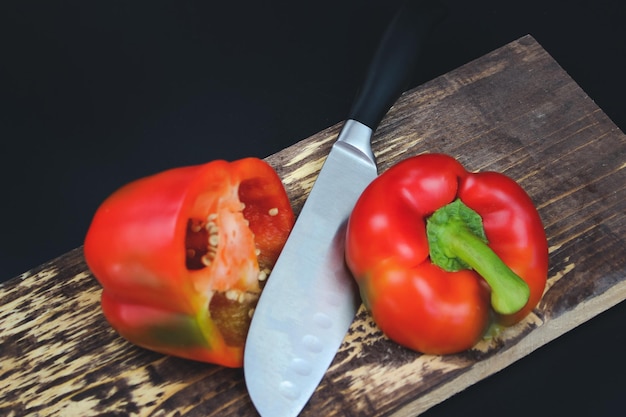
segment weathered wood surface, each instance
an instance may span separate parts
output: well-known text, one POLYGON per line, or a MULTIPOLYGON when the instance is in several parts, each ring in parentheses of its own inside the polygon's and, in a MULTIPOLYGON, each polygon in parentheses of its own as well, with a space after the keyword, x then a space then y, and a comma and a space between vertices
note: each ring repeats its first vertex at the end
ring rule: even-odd
MULTIPOLYGON (((306 416, 414 416, 506 366, 626 298, 626 203, 625 136, 529 35, 403 95, 377 131, 373 145, 381 172, 402 158, 425 152, 445 152, 459 158, 469 170, 498 170, 518 180, 537 204, 549 238, 551 268, 546 293, 537 310, 525 321, 465 353, 443 357, 421 355, 404 349, 383 338, 364 310, 360 311, 325 378, 301 415, 306 416)), ((239 416, 257 416, 246 392, 242 371, 167 357, 138 348, 122 340, 110 329, 99 310, 99 286, 86 267, 79 248, 0 286, 0 415, 46 415, 239 416)), ((334 126, 267 158, 281 174, 296 210, 300 208, 340 127, 334 126)))

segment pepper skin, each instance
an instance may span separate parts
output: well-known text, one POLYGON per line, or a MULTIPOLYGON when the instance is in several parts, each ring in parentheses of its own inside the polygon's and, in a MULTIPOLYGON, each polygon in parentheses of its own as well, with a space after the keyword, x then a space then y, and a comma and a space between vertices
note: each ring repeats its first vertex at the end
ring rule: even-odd
POLYGON ((548 252, 546 236, 540 217, 529 196, 514 180, 496 172, 470 173, 452 157, 441 154, 424 154, 401 161, 382 174, 363 192, 349 219, 346 238, 346 261, 359 286, 362 298, 380 329, 391 339, 411 349, 428 354, 443 354, 456 353, 470 348, 482 338, 491 325, 508 326, 520 321, 537 305, 544 291, 548 268, 548 252), (476 234, 464 220, 467 213, 480 224, 476 234), (438 261, 441 254, 446 260, 438 261))
POLYGON ((294 214, 281 180, 270 166, 260 159, 247 158, 230 163, 219 160, 200 165, 171 169, 127 184, 105 200, 95 214, 84 241, 84 255, 89 268, 103 287, 101 305, 106 319, 119 334, 136 345, 165 354, 232 367, 242 367, 244 343, 251 317, 264 283, 280 252, 294 223, 294 214))

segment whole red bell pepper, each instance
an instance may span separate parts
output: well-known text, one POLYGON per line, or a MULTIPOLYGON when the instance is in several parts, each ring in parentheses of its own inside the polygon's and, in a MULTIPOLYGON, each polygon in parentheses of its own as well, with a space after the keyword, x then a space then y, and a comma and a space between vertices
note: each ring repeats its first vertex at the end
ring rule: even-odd
POLYGON ((441 154, 424 154, 401 161, 382 174, 363 192, 349 219, 346 240, 346 261, 359 286, 363 301, 381 330, 392 340, 419 352, 435 354, 456 353, 470 348, 483 337, 493 322, 497 326, 511 325, 522 319, 537 305, 544 291, 548 268, 548 252, 546 236, 540 217, 529 196, 515 181, 502 174, 493 172, 471 173, 452 157, 441 154))
POLYGON ((242 366, 243 348, 251 316, 263 286, 294 224, 294 214, 281 180, 273 169, 261 159, 247 158, 235 162, 215 161, 206 164, 172 169, 127 184, 105 200, 95 214, 84 241, 84 253, 87 264, 103 287, 101 305, 105 317, 117 332, 132 343, 161 353, 233 367, 242 366))

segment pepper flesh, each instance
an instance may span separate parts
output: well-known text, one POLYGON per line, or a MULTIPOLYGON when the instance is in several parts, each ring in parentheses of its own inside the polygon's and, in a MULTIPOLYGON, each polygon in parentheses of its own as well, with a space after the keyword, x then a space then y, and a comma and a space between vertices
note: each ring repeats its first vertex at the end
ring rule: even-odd
POLYGON ((440 154, 424 154, 404 160, 383 173, 363 192, 349 219, 346 238, 346 261, 359 286, 362 298, 380 329, 393 340, 416 351, 435 354, 456 353, 470 348, 482 338, 492 323, 507 326, 520 321, 537 305, 543 293, 547 277, 548 263, 547 241, 541 219, 530 198, 516 182, 502 174, 492 172, 470 173, 454 158, 440 154), (502 315, 491 307, 491 287, 473 268, 448 271, 432 262, 427 232, 427 219, 437 210, 454 202, 459 200, 480 216, 489 248, 515 276, 520 277, 528 288, 527 300, 517 312, 502 315))
POLYGON ((235 162, 213 161, 206 164, 172 169, 129 183, 108 197, 97 210, 85 238, 84 253, 88 266, 103 288, 101 303, 105 317, 117 332, 132 343, 161 353, 233 367, 242 367, 244 342, 253 311, 265 281, 281 251, 294 222, 294 215, 283 185, 273 168, 260 159, 246 158, 235 162))

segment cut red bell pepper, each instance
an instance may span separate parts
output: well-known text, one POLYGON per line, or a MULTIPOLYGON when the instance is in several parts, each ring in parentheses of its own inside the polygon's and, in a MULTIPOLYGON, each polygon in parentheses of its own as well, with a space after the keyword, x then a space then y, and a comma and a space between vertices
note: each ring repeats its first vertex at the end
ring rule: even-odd
POLYGON ((172 169, 133 182, 121 188, 104 201, 95 214, 85 239, 84 252, 88 266, 103 287, 101 303, 104 314, 114 329, 127 340, 142 347, 166 354, 233 367, 242 366, 243 348, 251 316, 263 286, 294 224, 294 214, 281 180, 270 166, 260 159, 246 158, 235 162, 215 161, 206 164, 172 169))
POLYGON ((349 219, 346 242, 346 261, 360 288, 362 298, 381 330, 391 339, 416 351, 435 354, 456 353, 470 348, 484 336, 491 323, 501 326, 514 324, 526 316, 537 304, 542 296, 547 278, 548 254, 546 235, 539 215, 529 196, 514 180, 495 172, 469 173, 452 157, 440 154, 425 154, 404 160, 383 173, 363 192, 349 219))

